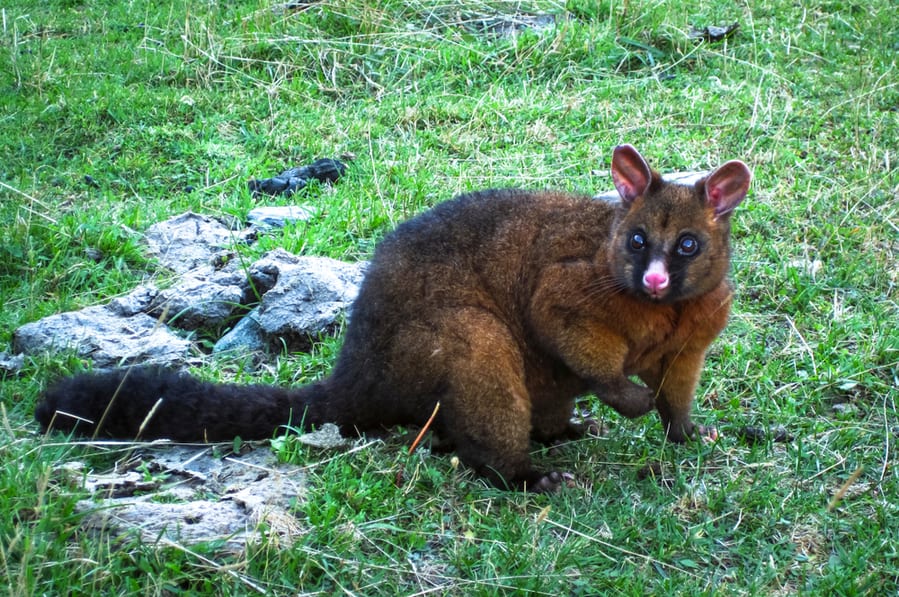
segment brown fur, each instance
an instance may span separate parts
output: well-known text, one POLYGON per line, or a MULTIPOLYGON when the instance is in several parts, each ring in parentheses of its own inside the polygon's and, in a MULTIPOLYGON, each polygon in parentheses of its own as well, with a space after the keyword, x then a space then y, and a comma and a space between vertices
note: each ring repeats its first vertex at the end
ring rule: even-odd
POLYGON ((613 155, 613 178, 623 200, 617 205, 559 192, 492 190, 459 197, 402 224, 379 244, 357 300, 341 354, 330 376, 315 385, 288 390, 206 384, 169 372, 141 369, 134 384, 124 372, 74 377, 49 390, 35 415, 45 427, 73 428, 72 421, 54 414, 61 409, 98 423, 117 387, 119 404, 108 409, 102 427, 86 425, 81 430, 133 436, 158 397, 165 398, 143 434, 196 440, 269 435, 288 421, 309 423, 336 422, 347 432, 400 424, 424 424, 438 401, 442 403, 434 429, 454 446, 461 459, 495 483, 548 491, 560 483, 561 474, 535 472, 529 458, 529 440, 549 441, 578 433, 569 421, 575 398, 591 391, 625 417, 636 417, 657 408, 670 440, 681 442, 699 433, 689 413, 706 349, 726 324, 733 292, 726 276, 729 265, 729 214, 747 192, 750 174, 741 162, 729 162, 692 187, 665 183, 631 146, 620 146, 613 155), (647 386, 629 380, 637 375, 647 386))

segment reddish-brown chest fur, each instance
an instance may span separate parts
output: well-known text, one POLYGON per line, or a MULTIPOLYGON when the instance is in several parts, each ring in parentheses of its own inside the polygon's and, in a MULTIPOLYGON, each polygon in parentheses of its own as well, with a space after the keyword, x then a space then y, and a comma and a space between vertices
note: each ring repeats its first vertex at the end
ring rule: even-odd
POLYGON ((724 278, 714 289, 705 294, 673 304, 661 304, 622 294, 607 297, 598 316, 628 341, 628 348, 623 367, 625 375, 636 375, 660 362, 667 355, 675 355, 683 349, 696 346, 708 346, 726 325, 730 309, 732 290, 730 283, 724 278))

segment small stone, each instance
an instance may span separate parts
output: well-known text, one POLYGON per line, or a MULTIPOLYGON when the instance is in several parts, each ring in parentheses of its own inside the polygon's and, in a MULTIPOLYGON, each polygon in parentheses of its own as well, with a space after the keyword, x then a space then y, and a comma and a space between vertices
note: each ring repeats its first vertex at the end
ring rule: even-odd
POLYGON ((766 433, 765 428, 753 426, 745 426, 738 430, 738 436, 744 440, 748 444, 752 445, 763 442, 766 437, 766 433))
POLYGON ((316 431, 307 433, 297 436, 297 441, 303 444, 322 449, 331 449, 340 448, 346 446, 349 440, 341 436, 339 429, 334 423, 325 423, 316 431))
POLYGON ((236 355, 263 353, 267 351, 270 343, 265 334, 264 330, 258 321, 258 307, 240 319, 234 327, 217 341, 213 347, 213 354, 220 355, 230 353, 236 355))
POLYGON ((851 416, 857 413, 858 409, 852 403, 846 402, 842 402, 833 405, 832 409, 836 414, 844 416, 851 416))
POLYGON ((24 366, 24 354, 13 355, 6 352, 0 352, 0 373, 11 374, 17 375, 24 366))
POLYGON ((793 435, 789 433, 786 427, 779 425, 771 428, 771 433, 773 437, 773 441, 776 443, 780 443, 792 441, 793 435))
POLYGON ((252 209, 247 216, 247 221, 251 224, 263 228, 279 228, 284 227, 286 223, 292 223, 306 221, 310 219, 314 216, 314 212, 312 208, 308 206, 298 205, 290 206, 263 206, 252 209))

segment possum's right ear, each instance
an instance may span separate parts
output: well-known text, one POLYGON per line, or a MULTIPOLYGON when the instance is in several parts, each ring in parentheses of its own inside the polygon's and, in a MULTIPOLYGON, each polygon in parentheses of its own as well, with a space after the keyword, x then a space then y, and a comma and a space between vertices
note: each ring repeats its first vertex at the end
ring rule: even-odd
POLYGON ((624 204, 629 205, 638 197, 644 194, 652 179, 652 172, 646 161, 634 147, 628 144, 616 146, 613 153, 611 172, 614 184, 624 204))

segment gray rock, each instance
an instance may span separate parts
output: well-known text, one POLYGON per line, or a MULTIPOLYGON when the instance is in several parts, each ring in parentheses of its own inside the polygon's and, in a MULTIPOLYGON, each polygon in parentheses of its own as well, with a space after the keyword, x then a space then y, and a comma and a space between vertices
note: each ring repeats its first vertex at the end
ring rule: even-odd
POLYGON ((235 325, 233 329, 215 344, 215 353, 265 354, 286 349, 293 351, 307 349, 315 337, 335 328, 355 298, 366 267, 365 263, 350 264, 327 258, 299 257, 278 248, 248 267, 249 276, 235 266, 216 271, 212 266, 202 266, 186 274, 170 288, 161 290, 149 284, 140 286, 127 295, 113 300, 110 304, 52 316, 20 327, 14 334, 14 349, 28 354, 74 350, 79 356, 92 360, 95 367, 104 368, 135 362, 177 365, 187 361, 191 345, 189 341, 174 334, 166 324, 184 329, 223 327, 240 307, 261 294, 261 303, 235 325))
POLYGON ((229 275, 218 276, 205 274, 194 276, 186 276, 171 287, 160 291, 147 307, 147 312, 153 316, 162 318, 168 324, 181 329, 192 330, 199 328, 215 328, 223 325, 243 303, 247 288, 249 284, 246 279, 236 279, 229 275))
POLYGON ((292 351, 308 349, 311 339, 334 328, 357 295, 367 263, 352 264, 321 257, 300 257, 277 248, 250 266, 249 275, 257 292, 263 294, 260 305, 247 316, 216 344, 214 351, 220 353, 227 351, 252 353, 262 351, 279 351, 284 348, 292 351))
POLYGON ((270 448, 259 448, 242 455, 219 458, 211 447, 204 448, 171 446, 167 449, 156 449, 130 462, 135 468, 99 475, 69 466, 55 470, 69 482, 78 483, 104 499, 90 499, 77 502, 76 509, 84 514, 81 525, 88 530, 120 537, 136 534, 150 544, 173 542, 190 545, 195 543, 217 541, 224 551, 240 554, 247 545, 266 537, 267 542, 278 538, 287 545, 302 531, 301 522, 290 513, 295 503, 305 496, 305 478, 299 467, 280 463, 270 448), (146 481, 146 471, 152 471, 151 479, 146 481))
POLYGON ((17 375, 24 366, 24 354, 13 355, 6 352, 0 352, 0 373, 3 373, 17 375))
POLYGON ((154 225, 147 229, 145 237, 150 255, 157 258, 162 265, 178 273, 185 273, 200 267, 211 265, 217 256, 227 252, 226 247, 242 238, 241 233, 235 232, 213 218, 189 212, 180 215, 154 225))
POLYGON ((314 212, 312 208, 308 206, 296 205, 290 206, 263 206, 252 209, 247 216, 247 221, 251 224, 261 228, 282 227, 289 222, 307 221, 314 216, 314 212))
POLYGON ((105 368, 134 363, 148 363, 170 365, 183 364, 189 357, 191 342, 174 334, 156 319, 145 314, 138 314, 128 317, 121 317, 105 306, 95 306, 76 311, 53 315, 22 326, 13 333, 13 351, 32 355, 72 350, 80 357, 92 360, 97 368, 105 368))
POLYGON ((339 448, 343 448, 349 445, 350 440, 342 436, 338 426, 332 423, 325 423, 316 430, 311 432, 304 433, 296 437, 298 442, 307 445, 320 449, 331 450, 339 448))
MULTIPOLYGON (((196 500, 184 503, 163 503, 152 501, 149 497, 160 499, 160 493, 128 498, 114 498, 99 500, 82 500, 76 504, 76 511, 84 515, 81 525, 88 531, 121 538, 137 535, 146 543, 153 544, 160 542, 163 546, 174 543, 188 545, 211 541, 223 541, 222 548, 229 553, 241 553, 254 531, 250 524, 250 514, 233 501, 196 500)), ((170 501, 175 498, 165 496, 170 501)))
POLYGON ((159 295, 159 290, 151 284, 141 284, 130 293, 124 296, 115 298, 109 303, 107 307, 112 313, 121 317, 128 317, 147 311, 154 300, 159 295))
POLYGON ((358 293, 358 288, 364 275, 366 264, 352 264, 321 257, 298 257, 283 251, 274 251, 258 262, 259 268, 251 267, 251 278, 254 270, 269 270, 273 266, 278 268, 279 274, 275 286, 265 293, 260 304, 257 321, 272 343, 273 347, 285 346, 288 350, 304 350, 310 346, 310 338, 333 329, 341 316, 345 314, 358 293), (272 262, 276 259, 280 260, 276 265, 272 262))
POLYGON ((263 355, 269 351, 271 341, 258 321, 259 311, 258 306, 240 319, 234 327, 217 341, 213 347, 213 354, 221 355, 230 354, 242 356, 263 355))

